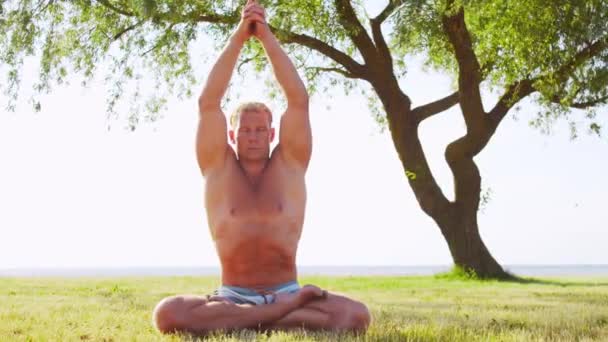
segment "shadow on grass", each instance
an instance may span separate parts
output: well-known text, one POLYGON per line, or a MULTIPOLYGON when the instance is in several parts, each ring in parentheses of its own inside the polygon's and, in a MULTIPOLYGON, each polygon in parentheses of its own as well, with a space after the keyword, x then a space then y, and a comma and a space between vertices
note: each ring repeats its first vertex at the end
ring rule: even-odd
POLYGON ((512 278, 503 281, 523 284, 546 285, 558 286, 565 287, 575 286, 598 287, 608 287, 608 282, 571 281, 565 281, 546 279, 541 279, 529 277, 520 277, 512 274, 512 278))
POLYGON ((575 281, 546 279, 542 279, 530 277, 524 277, 518 276, 507 271, 503 271, 503 272, 494 276, 485 277, 481 277, 476 274, 474 270, 470 269, 465 269, 455 265, 450 271, 437 274, 433 278, 444 280, 475 281, 481 282, 488 281, 497 281, 507 283, 532 284, 537 285, 546 285, 566 287, 573 286, 604 287, 608 287, 608 281, 603 281, 592 282, 588 281, 575 281))

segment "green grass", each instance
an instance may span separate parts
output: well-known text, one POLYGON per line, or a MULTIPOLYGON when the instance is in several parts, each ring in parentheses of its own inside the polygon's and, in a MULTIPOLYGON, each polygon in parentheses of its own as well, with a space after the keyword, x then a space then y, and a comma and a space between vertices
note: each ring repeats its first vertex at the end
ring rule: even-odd
MULTIPOLYGON (((344 293, 369 304, 374 320, 367 334, 360 336, 329 333, 286 333, 260 334, 250 331, 229 335, 212 336, 211 341, 261 340, 266 341, 334 341, 338 340, 387 341, 608 341, 608 278, 587 278, 530 280, 523 282, 507 282, 467 280, 455 276, 443 275, 435 277, 304 277, 300 283, 313 283, 332 291, 344 293)), ((195 339, 189 336, 161 336, 151 326, 151 312, 156 303, 165 296, 181 293, 207 294, 217 287, 219 279, 207 277, 132 277, 128 278, 0 278, 0 341, 81 341, 178 341, 195 339)))

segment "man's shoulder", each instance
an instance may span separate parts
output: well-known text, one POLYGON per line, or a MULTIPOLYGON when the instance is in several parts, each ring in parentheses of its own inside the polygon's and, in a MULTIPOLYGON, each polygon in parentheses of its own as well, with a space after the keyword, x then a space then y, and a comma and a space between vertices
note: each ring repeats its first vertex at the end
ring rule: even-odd
POLYGON ((215 178, 219 175, 222 175, 234 168, 235 163, 238 162, 235 151, 228 145, 223 162, 214 167, 207 169, 203 174, 204 179, 208 182, 210 178, 215 178))
POLYGON ((296 159, 290 158, 289 154, 284 152, 280 143, 272 150, 271 156, 271 163, 276 164, 281 170, 293 172, 295 171, 305 173, 307 169, 300 164, 296 159))

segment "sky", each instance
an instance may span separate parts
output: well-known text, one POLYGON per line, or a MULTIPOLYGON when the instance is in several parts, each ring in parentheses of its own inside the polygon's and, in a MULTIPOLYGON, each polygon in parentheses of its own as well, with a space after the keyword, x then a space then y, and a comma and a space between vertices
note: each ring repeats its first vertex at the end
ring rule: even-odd
MULTIPOLYGON (((85 89, 75 80, 68 86, 60 86, 41 98, 42 111, 35 113, 27 101, 35 74, 30 60, 24 75, 23 94, 15 112, 0 111, 0 268, 42 267, 219 266, 207 225, 203 202, 204 183, 196 163, 194 147, 197 119, 196 98, 181 100, 169 97, 168 109, 158 122, 141 124, 134 132, 123 129, 125 121, 106 119, 106 93, 101 78, 85 89)), ((311 120, 313 132, 313 155, 306 178, 308 189, 307 213, 297 259, 298 265, 444 265, 452 263, 449 250, 435 223, 421 211, 407 182, 387 130, 382 132, 371 116, 366 99, 354 92, 349 96, 340 93, 318 94, 311 99, 311 120)), ((479 215, 480 234, 491 252, 501 264, 608 264, 608 240, 606 200, 608 189, 608 137, 585 134, 585 130, 572 142, 566 122, 558 122, 549 136, 527 125, 539 108, 525 101, 518 112, 509 113, 486 148, 475 158, 483 178, 482 187, 490 192, 490 200, 479 215)), ((442 154, 446 145, 466 131, 458 106, 425 121, 420 128, 421 139, 434 175, 448 198, 453 199, 452 176, 442 154)), ((410 71, 401 86, 417 106, 452 93, 451 81, 443 75, 423 71, 419 60, 410 60, 410 71)), ((235 84, 244 99, 263 99, 278 111, 281 106, 272 103, 252 76, 235 84)), ((599 122, 608 128, 608 109, 599 110, 599 122)), ((201 87, 208 61, 198 69, 201 87)), ((488 109, 495 97, 486 94, 488 109)), ((7 99, 0 97, 0 108, 4 108, 7 99)))

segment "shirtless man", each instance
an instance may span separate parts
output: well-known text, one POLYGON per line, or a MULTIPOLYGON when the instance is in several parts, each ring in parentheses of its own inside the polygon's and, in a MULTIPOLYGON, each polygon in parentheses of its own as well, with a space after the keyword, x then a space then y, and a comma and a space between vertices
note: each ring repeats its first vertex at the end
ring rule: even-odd
POLYGON ((312 149, 307 92, 292 63, 268 27, 263 8, 254 1, 249 0, 243 12, 240 23, 212 69, 199 99, 200 121, 197 136, 197 159, 206 182, 205 201, 209 226, 222 265, 221 286, 213 295, 205 297, 190 295, 175 296, 163 299, 155 308, 153 318, 157 329, 163 333, 182 332, 205 334, 218 330, 256 329, 283 330, 297 328, 320 330, 365 331, 370 323, 370 315, 366 305, 343 296, 329 293, 311 285, 300 288, 297 282, 296 253, 302 230, 306 200, 305 175, 312 149), (231 118, 231 128, 228 132, 230 142, 236 147, 236 151, 227 143, 226 134, 228 124, 220 105, 243 45, 252 35, 261 42, 271 63, 277 80, 287 98, 287 108, 280 122, 279 143, 271 153, 270 146, 275 134, 269 109, 261 103, 247 103, 239 107, 231 118))

